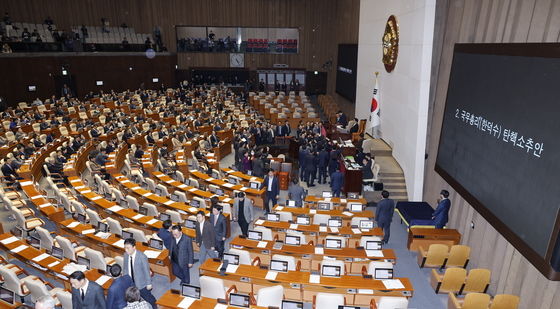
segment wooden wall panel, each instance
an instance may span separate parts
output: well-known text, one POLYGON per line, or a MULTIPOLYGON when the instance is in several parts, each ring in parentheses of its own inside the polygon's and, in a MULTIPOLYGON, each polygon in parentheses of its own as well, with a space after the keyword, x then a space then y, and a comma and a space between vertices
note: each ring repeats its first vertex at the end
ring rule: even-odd
MULTIPOLYGON (((328 72, 328 93, 334 93, 336 72, 335 68, 338 43, 357 43, 359 24, 359 0, 167 0, 57 0, 48 2, 37 0, 0 0, 0 6, 11 15, 13 21, 42 23, 46 16, 51 16, 60 29, 68 29, 72 26, 83 24, 101 26, 100 17, 107 17, 113 27, 125 22, 139 33, 152 33, 155 26, 160 26, 164 42, 171 51, 176 51, 175 25, 214 26, 274 27, 291 27, 298 28, 300 32, 300 52, 296 55, 276 55, 246 54, 246 66, 251 69, 262 67, 270 67, 276 63, 286 64, 294 68, 304 68, 311 71, 317 70, 328 72), (330 69, 323 69, 323 65, 329 60, 334 61, 330 69)), ((181 69, 193 67, 229 67, 229 59, 227 54, 217 54, 203 53, 191 54, 179 53, 178 64, 181 69)))
POLYGON ((492 273, 491 285, 489 291, 494 294, 499 293, 511 293, 521 296, 520 309, 556 309, 560 301, 560 282, 549 281, 537 270, 500 234, 438 175, 434 170, 453 53, 454 43, 513 42, 558 42, 560 34, 560 0, 494 0, 490 1, 460 0, 443 0, 437 2, 432 71, 432 77, 427 146, 428 157, 425 172, 424 199, 433 204, 442 188, 450 189, 452 204, 449 226, 458 229, 463 235, 463 242, 473 248, 470 267, 482 267, 491 269, 492 273), (476 224, 473 231, 470 226, 472 220, 476 224))

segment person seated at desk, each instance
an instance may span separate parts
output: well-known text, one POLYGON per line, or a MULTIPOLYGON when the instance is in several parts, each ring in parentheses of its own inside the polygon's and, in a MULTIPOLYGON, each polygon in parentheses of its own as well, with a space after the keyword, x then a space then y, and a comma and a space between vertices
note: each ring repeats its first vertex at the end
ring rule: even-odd
POLYGON ((218 136, 217 136, 215 131, 212 131, 212 133, 209 139, 210 139, 211 144, 212 148, 218 147, 220 140, 218 136))
POLYGON ((134 154, 134 157, 139 160, 142 159, 143 155, 144 155, 144 151, 141 145, 138 145, 138 146, 134 154))
POLYGON ((4 176, 10 184, 11 185, 13 185, 17 180, 22 179, 13 167, 13 158, 7 158, 4 164, 1 168, 2 172, 4 176))
POLYGON ((336 115, 336 124, 342 127, 342 128, 346 128, 346 127, 348 123, 346 116, 343 112, 339 110, 336 115))
POLYGON ((359 129, 359 122, 357 118, 354 118, 354 125, 349 129, 349 133, 351 134, 353 133, 357 133, 359 129))
POLYGON ((106 154, 105 149, 101 149, 97 155, 95 157, 94 162, 101 167, 105 166, 106 162, 107 164, 108 155, 106 154))

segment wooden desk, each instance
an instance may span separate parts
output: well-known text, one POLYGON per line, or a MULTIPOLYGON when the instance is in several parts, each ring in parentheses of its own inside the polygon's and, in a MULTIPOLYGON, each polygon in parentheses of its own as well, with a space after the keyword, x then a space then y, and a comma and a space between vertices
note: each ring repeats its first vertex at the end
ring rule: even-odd
POLYGON ((398 278, 404 286, 404 289, 387 289, 382 280, 368 279, 358 276, 354 276, 344 275, 340 277, 326 277, 320 276, 320 283, 310 283, 310 277, 311 273, 303 271, 289 271, 285 273, 279 272, 274 280, 265 279, 269 270, 250 265, 239 265, 235 273, 227 273, 221 277, 219 269, 222 262, 211 259, 207 259, 200 267, 200 274, 223 279, 226 286, 230 286, 235 284, 239 291, 247 294, 252 292, 256 294, 260 288, 278 285, 282 285, 284 289, 285 298, 288 299, 308 302, 312 302, 313 296, 319 293, 330 293, 341 294, 345 296, 347 304, 360 306, 361 305, 369 306, 371 299, 375 296, 400 296, 411 297, 413 293, 413 288, 409 278, 398 278))
POLYGON ((220 187, 231 196, 234 190, 241 191, 245 192, 248 198, 254 199, 254 205, 262 208, 264 204, 263 200, 263 196, 265 191, 264 188, 259 190, 255 189, 248 188, 242 185, 233 185, 223 180, 219 179, 215 179, 199 171, 195 170, 191 170, 190 175, 202 180, 206 183, 215 185, 220 187))
POLYGON ((362 267, 367 266, 372 261, 386 261, 395 264, 397 258, 394 250, 390 249, 379 250, 375 253, 380 253, 383 255, 378 257, 368 256, 364 249, 352 248, 333 249, 323 248, 323 253, 316 251, 316 246, 312 244, 303 244, 299 246, 285 245, 278 249, 274 248, 275 241, 263 241, 261 242, 244 238, 237 237, 230 242, 230 247, 247 250, 251 253, 253 260, 257 255, 263 264, 268 265, 273 255, 277 254, 284 255, 294 256, 296 260, 301 262, 301 270, 307 271, 318 270, 319 264, 323 261, 325 257, 332 257, 345 262, 348 273, 361 275, 362 267), (259 246, 259 243, 266 243, 266 246, 259 246))
POLYGON ((461 234, 455 229, 446 229, 424 228, 409 228, 407 248, 412 251, 417 251, 419 246, 422 246, 426 251, 431 244, 444 244, 450 246, 459 244, 461 239, 461 234))
POLYGON ((362 192, 363 184, 362 186, 363 180, 363 174, 361 169, 348 169, 344 161, 339 162, 340 169, 344 174, 344 185, 343 190, 345 193, 352 192, 358 192, 358 193, 362 192))
POLYGON ((330 198, 330 200, 325 198, 310 195, 305 198, 305 202, 310 203, 329 202, 329 201, 336 205, 337 204, 339 204, 345 207, 349 203, 359 203, 363 205, 367 205, 367 201, 365 198, 355 199, 347 199, 335 197, 330 198))
MULTIPOLYGON (((185 297, 179 294, 173 294, 169 289, 157 300, 156 304, 159 305, 159 308, 182 308, 178 306, 185 297)), ((204 309, 214 309, 218 303, 216 299, 203 298, 194 301, 189 308, 204 309)), ((250 308, 255 309, 265 309, 268 307, 260 307, 251 305, 250 308)), ((240 307, 227 306, 228 309, 230 308, 233 309, 240 307)))
POLYGON ((51 204, 49 200, 40 192, 37 189, 34 184, 31 180, 24 179, 19 181, 20 185, 22 189, 29 199, 36 207, 39 210, 48 218, 52 221, 57 222, 61 221, 65 219, 64 209, 55 205, 51 204))
POLYGON ((340 217, 343 221, 343 226, 345 222, 349 225, 353 217, 359 217, 374 218, 374 214, 370 211, 355 212, 336 210, 322 210, 306 208, 292 207, 277 205, 271 209, 275 212, 287 212, 291 213, 295 217, 301 215, 307 215, 312 217, 316 214, 322 214, 329 215, 332 217, 340 217))

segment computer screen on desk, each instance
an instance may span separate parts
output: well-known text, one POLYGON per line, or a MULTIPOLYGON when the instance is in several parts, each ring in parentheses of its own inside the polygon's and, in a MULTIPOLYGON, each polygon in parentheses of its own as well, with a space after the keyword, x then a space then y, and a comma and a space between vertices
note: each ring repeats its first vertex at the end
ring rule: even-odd
POLYGON ((228 178, 228 182, 231 184, 236 185, 237 183, 237 179, 235 178, 230 178, 232 177, 228 178))
POLYGON ((303 309, 303 302, 293 301, 283 300, 281 309, 303 309))
POLYGON ((321 210, 330 210, 330 203, 319 202, 318 205, 318 209, 321 210))
POLYGON ((342 247, 342 240, 340 239, 331 239, 327 238, 326 240, 325 238, 325 248, 332 249, 341 249, 342 247))
POLYGON ((373 220, 360 220, 360 229, 370 229, 374 228, 374 224, 373 220))
POLYGON ((37 249, 39 249, 41 247, 41 243, 40 238, 39 238, 35 236, 29 236, 28 241, 31 246, 37 249))
POLYGON ((200 299, 200 287, 195 286, 187 284, 182 284, 181 287, 181 294, 184 296, 196 299, 200 299))
POLYGON ((360 203, 350 203, 348 209, 352 212, 362 212, 363 210, 363 205, 360 203))
POLYGON ((90 260, 87 258, 81 256, 77 256, 77 263, 78 265, 82 265, 86 266, 89 271, 90 268, 90 260))
POLYGON ((375 270, 374 277, 376 279, 380 279, 378 280, 385 279, 393 279, 393 269, 391 268, 376 268, 375 270))
POLYGON ((159 220, 164 221, 169 220, 171 216, 169 214, 165 213, 160 213, 159 218, 159 220))
POLYGON ((290 235, 286 235, 285 239, 285 243, 288 245, 295 245, 299 246, 301 243, 301 238, 300 236, 290 235))
POLYGON ((15 303, 15 293, 12 291, 2 286, 0 286, 0 300, 4 302, 5 303, 12 305, 15 303))
POLYGON ((252 240, 262 241, 262 232, 253 230, 249 230, 248 233, 248 238, 252 240))
POLYGON ((150 247, 157 250, 163 250, 164 245, 162 240, 154 238, 151 238, 149 241, 149 247, 150 247))
POLYGON ((200 207, 200 202, 198 200, 194 199, 193 198, 190 202, 190 204, 192 207, 196 207, 196 208, 200 207))
POLYGON ((189 228, 190 229, 194 229, 196 226, 196 221, 192 220, 185 220, 185 224, 184 222, 185 227, 189 228))
POLYGON ((276 213, 268 213, 266 217, 266 220, 269 221, 277 222, 280 221, 280 215, 276 213))
POLYGON ((51 251, 51 255, 56 258, 62 260, 64 257, 63 253, 63 249, 55 246, 52 246, 51 251))
POLYGON ((123 230, 122 233, 122 239, 126 239, 125 240, 130 238, 134 238, 134 234, 130 232, 126 231, 123 230))
POLYGON ((228 261, 228 264, 231 265, 239 265, 239 255, 227 253, 224 253, 223 257, 223 261, 228 261))
POLYGON ((271 260, 270 265, 270 270, 275 271, 283 272, 287 272, 288 270, 288 263, 287 261, 275 260, 271 260))
POLYGON ((310 217, 308 216, 298 216, 296 220, 297 225, 298 224, 305 225, 309 225, 310 223, 310 217))
POLYGON ((97 232, 100 232, 107 233, 109 229, 108 228, 108 224, 107 224, 103 222, 98 222, 97 228, 97 232))
POLYGON ((140 206, 138 210, 140 214, 145 215, 147 215, 148 212, 146 207, 140 206))
POLYGON ((232 306, 244 308, 249 308, 250 304, 250 299, 249 295, 239 294, 235 293, 232 293, 228 296, 230 296, 230 305, 232 306))
POLYGON ((223 189, 219 188, 215 190, 217 191, 215 192, 217 196, 218 195, 220 196, 224 195, 224 193, 223 189))
POLYGON ((219 179, 221 178, 219 173, 215 171, 212 171, 211 176, 211 177, 215 179, 219 179))
POLYGON ((348 199, 358 199, 359 197, 359 193, 355 192, 348 192, 347 195, 348 199))
POLYGON ((83 214, 78 213, 77 216, 77 221, 78 221, 83 224, 85 224, 87 221, 87 219, 85 215, 83 214))
POLYGON ((322 197, 325 198, 331 198, 332 196, 332 192, 330 191, 322 191, 322 197))
POLYGON ((382 241, 378 241, 372 240, 374 241, 366 241, 365 249, 368 250, 381 250, 382 248, 382 241))
POLYGON ((20 227, 15 227, 13 230, 14 237, 15 235, 17 238, 21 238, 23 234, 23 229, 20 227))
POLYGON ((336 228, 342 227, 342 219, 338 218, 332 218, 328 220, 328 226, 331 227, 338 227, 336 228))
POLYGON ((340 266, 330 265, 322 265, 322 274, 323 276, 334 277, 340 277, 341 275, 341 268, 340 266))

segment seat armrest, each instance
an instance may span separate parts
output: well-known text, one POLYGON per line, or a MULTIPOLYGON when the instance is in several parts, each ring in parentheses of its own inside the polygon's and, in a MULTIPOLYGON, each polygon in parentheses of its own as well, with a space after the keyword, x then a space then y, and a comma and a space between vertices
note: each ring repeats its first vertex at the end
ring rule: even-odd
POLYGON ((261 264, 260 256, 259 258, 258 256, 254 258, 251 264, 251 265, 256 266, 260 266, 261 264))
POLYGON ((228 302, 229 304, 229 296, 231 292, 237 293, 238 291, 236 285, 232 285, 226 292, 226 299, 228 302))

